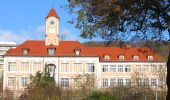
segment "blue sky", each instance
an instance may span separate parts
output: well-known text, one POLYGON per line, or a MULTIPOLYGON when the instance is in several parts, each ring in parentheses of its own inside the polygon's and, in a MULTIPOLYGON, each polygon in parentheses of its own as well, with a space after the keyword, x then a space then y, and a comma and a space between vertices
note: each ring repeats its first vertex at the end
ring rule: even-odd
POLYGON ((60 30, 59 34, 66 34, 65 36, 65 40, 77 40, 81 42, 90 41, 86 39, 82 39, 80 36, 80 31, 74 27, 75 26, 67 22, 73 18, 73 15, 69 15, 68 12, 68 11, 61 7, 67 4, 67 2, 66 0, 0 0, 0 41, 13 41, 19 43, 21 43, 25 41, 26 40, 42 40, 44 39, 45 31, 45 18, 47 15, 52 6, 52 1, 54 2, 54 7, 56 10, 56 11, 60 17, 60 30))

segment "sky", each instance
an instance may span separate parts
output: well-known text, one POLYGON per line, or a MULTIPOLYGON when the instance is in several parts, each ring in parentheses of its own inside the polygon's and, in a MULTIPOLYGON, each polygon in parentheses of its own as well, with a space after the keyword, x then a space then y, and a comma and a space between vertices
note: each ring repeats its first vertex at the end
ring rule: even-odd
POLYGON ((23 43, 26 40, 44 40, 45 36, 45 18, 47 15, 52 6, 52 4, 60 18, 60 27, 59 34, 65 34, 65 40, 76 40, 82 42, 90 41, 88 39, 84 39, 80 37, 80 30, 76 29, 75 26, 67 22, 72 19, 75 15, 69 15, 68 12, 63 6, 67 5, 67 1, 65 0, 0 0, 0 41, 6 41, 15 42, 19 44, 23 43))

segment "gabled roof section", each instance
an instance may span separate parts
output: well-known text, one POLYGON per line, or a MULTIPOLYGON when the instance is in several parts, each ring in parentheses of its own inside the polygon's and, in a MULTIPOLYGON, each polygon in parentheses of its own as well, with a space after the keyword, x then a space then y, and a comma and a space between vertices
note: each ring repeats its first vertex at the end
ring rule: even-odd
POLYGON ((106 60, 109 61, 120 61, 119 58, 120 55, 124 55, 125 59, 124 61, 134 61, 133 58, 134 55, 138 55, 139 56, 139 60, 135 62, 144 61, 148 61, 148 58, 146 58, 150 55, 154 57, 153 58, 154 60, 152 61, 157 61, 158 59, 158 57, 156 53, 152 50, 148 48, 137 48, 133 47, 129 48, 125 48, 111 47, 89 47, 89 50, 94 53, 100 57, 100 61, 105 61, 104 59, 104 55, 106 55, 106 54, 110 56, 110 60, 106 60))
POLYGON ((16 49, 10 49, 5 56, 23 56, 22 50, 25 48, 29 49, 29 54, 26 56, 49 56, 48 53, 48 48, 55 48, 56 50, 56 54, 53 56, 76 56, 74 50, 77 48, 81 49, 81 55, 79 56, 97 56, 96 54, 92 54, 88 49, 88 48, 85 47, 78 42, 76 41, 60 41, 60 45, 56 46, 52 45, 48 46, 45 45, 45 41, 44 41, 28 40, 23 43, 24 44, 19 45, 16 49))
POLYGON ((54 48, 56 51, 54 55, 53 56, 71 57, 77 57, 75 54, 75 49, 80 49, 81 51, 79 57, 99 57, 99 60, 102 61, 106 61, 104 58, 104 55, 109 55, 110 57, 110 59, 106 62, 119 61, 119 55, 123 55, 125 56, 125 60, 123 61, 129 61, 139 62, 148 61, 148 56, 153 56, 153 61, 158 61, 158 55, 152 50, 148 48, 137 48, 133 47, 129 48, 108 47, 88 47, 81 44, 80 42, 76 41, 60 41, 59 44, 61 45, 56 46, 52 45, 48 46, 45 45, 45 41, 29 40, 27 40, 22 44, 18 46, 18 47, 14 49, 10 49, 5 56, 24 56, 23 53, 23 49, 25 48, 29 49, 29 54, 25 56, 41 56, 40 57, 50 56, 48 53, 48 48, 54 48), (134 55, 138 55, 139 56, 139 60, 137 61, 134 60, 133 57, 134 55))
POLYGON ((59 19, 60 19, 54 8, 51 8, 51 9, 46 17, 47 18, 51 17, 55 17, 59 19))

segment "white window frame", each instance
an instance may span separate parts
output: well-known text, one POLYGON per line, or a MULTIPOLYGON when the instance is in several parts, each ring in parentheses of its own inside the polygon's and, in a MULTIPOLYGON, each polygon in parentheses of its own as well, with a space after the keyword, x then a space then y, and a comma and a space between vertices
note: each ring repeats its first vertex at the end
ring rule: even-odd
POLYGON ((124 79, 122 78, 118 78, 117 81, 118 86, 124 86, 124 79))
POLYGON ((102 81, 102 87, 104 88, 109 87, 109 79, 107 78, 103 78, 102 81))
POLYGON ((118 72, 123 72, 123 65, 118 65, 118 72))
POLYGON ((150 55, 146 58, 148 58, 148 61, 153 61, 153 56, 150 55))
POLYGON ((109 72, 109 68, 108 65, 103 65, 102 72, 109 72))
POLYGON ((75 49, 75 55, 79 56, 81 51, 80 49, 75 49))
POLYGON ((134 61, 138 61, 139 60, 139 56, 138 55, 134 55, 133 58, 134 61))
POLYGON ((86 63, 87 72, 90 73, 96 72, 95 71, 95 64, 93 63, 86 63))
POLYGON ((16 71, 16 67, 17 63, 15 62, 8 62, 8 70, 9 72, 16 71))
POLYGON ((117 79, 115 78, 110 78, 110 86, 115 87, 113 86, 117 86, 117 79))
POLYGON ((151 66, 147 65, 143 65, 143 71, 145 72, 149 72, 150 67, 149 69, 149 67, 151 66))
POLYGON ((33 72, 42 71, 42 63, 40 62, 33 62, 33 70, 32 68, 33 72))
POLYGON ((116 72, 117 70, 117 66, 115 65, 110 65, 110 72, 116 72))
POLYGON ((64 88, 68 88, 70 85, 70 79, 68 78, 60 78, 60 86, 64 88))
POLYGON ((151 65, 151 72, 157 72, 157 65, 151 65))
POLYGON ((55 54, 56 49, 54 48, 48 48, 48 55, 50 56, 54 56, 55 54))
POLYGON ((125 72, 131 72, 131 65, 125 65, 125 72))
POLYGON ((104 60, 110 60, 110 55, 105 55, 104 58, 104 60))
POLYGON ((29 81, 29 77, 21 77, 21 87, 26 87, 28 85, 29 81))
POLYGON ((61 64, 60 71, 62 73, 66 73, 70 72, 70 68, 69 63, 61 63, 60 66, 61 64))
POLYGON ((119 55, 119 59, 120 61, 124 61, 125 60, 125 56, 123 55, 119 55))
POLYGON ((16 85, 16 77, 8 77, 8 87, 13 87, 13 89, 16 85))
POLYGON ((73 63, 73 67, 75 67, 72 69, 75 69, 71 72, 76 73, 82 73, 83 72, 83 68, 82 63, 73 63))
POLYGON ((137 72, 141 72, 142 70, 142 65, 136 65, 136 70, 137 72))
POLYGON ((29 64, 30 66, 29 62, 21 62, 21 72, 29 72, 30 71, 29 64), (27 64, 28 64, 28 65, 27 66, 27 64))
POLYGON ((151 78, 151 87, 156 87, 157 85, 157 79, 155 78, 151 78))
POLYGON ((125 86, 130 87, 131 85, 131 79, 126 78, 125 81, 125 86))

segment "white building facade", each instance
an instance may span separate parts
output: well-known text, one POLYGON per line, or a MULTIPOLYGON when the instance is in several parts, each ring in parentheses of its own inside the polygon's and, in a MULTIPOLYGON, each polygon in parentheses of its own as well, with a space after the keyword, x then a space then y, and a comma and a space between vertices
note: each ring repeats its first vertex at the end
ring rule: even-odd
POLYGON ((16 48, 17 46, 18 45, 14 42, 2 42, 1 40, 0 45, 0 77, 2 77, 3 72, 4 60, 3 55, 5 55, 7 51, 11 48, 16 48))
POLYGON ((126 48, 106 47, 88 47, 83 45, 77 41, 59 41, 59 18, 54 9, 52 8, 46 18, 46 31, 45 40, 29 40, 20 45, 14 49, 10 49, 4 57, 4 74, 3 89, 5 90, 6 88, 10 89, 14 91, 23 91, 25 86, 29 83, 29 76, 34 75, 38 71, 43 71, 46 67, 50 73, 55 79, 57 84, 58 84, 62 87, 76 87, 75 79, 80 79, 80 82, 87 82, 84 78, 85 76, 90 75, 92 76, 94 83, 94 87, 99 88, 106 88, 110 86, 128 86, 135 85, 139 86, 143 84, 148 85, 153 87, 164 84, 161 77, 166 73, 159 73, 165 67, 165 63, 158 60, 157 54, 153 51, 147 48, 134 48, 130 47, 126 48), (138 76, 142 79, 134 82, 133 83, 132 79, 138 76))

